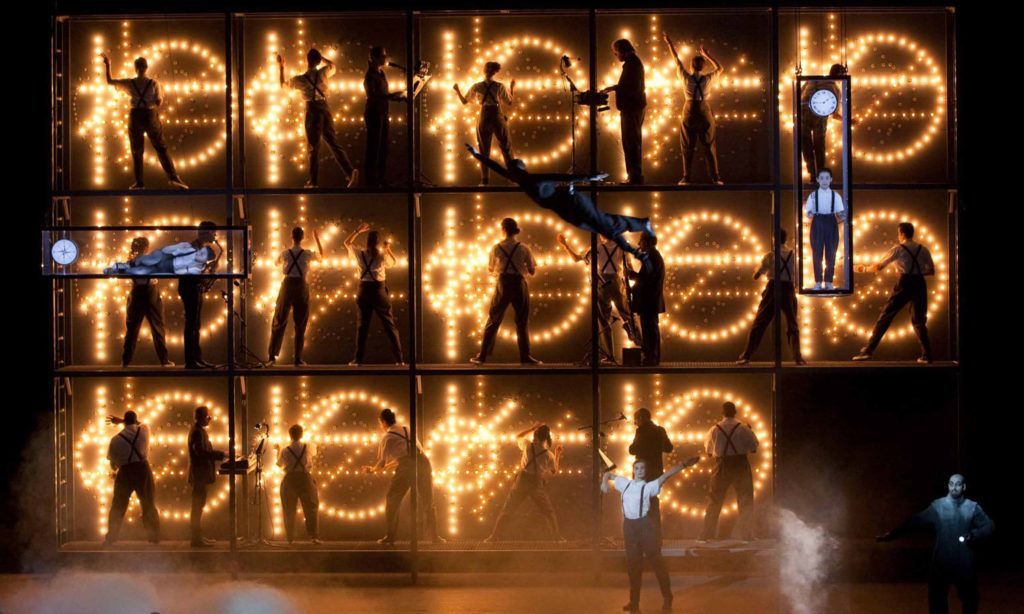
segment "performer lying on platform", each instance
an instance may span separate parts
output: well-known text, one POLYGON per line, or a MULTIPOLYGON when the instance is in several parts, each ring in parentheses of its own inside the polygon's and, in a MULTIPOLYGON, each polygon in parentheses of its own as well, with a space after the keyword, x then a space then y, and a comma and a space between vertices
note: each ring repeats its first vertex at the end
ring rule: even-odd
POLYGON ((640 218, 606 213, 599 210, 590 198, 574 189, 573 184, 579 182, 600 181, 607 177, 607 172, 596 175, 529 173, 523 161, 514 158, 508 167, 503 167, 491 158, 484 156, 473 146, 466 144, 467 150, 484 165, 519 185, 529 197, 542 207, 552 211, 565 221, 587 232, 594 232, 617 243, 624 250, 640 258, 640 252, 621 235, 626 232, 646 232, 655 234, 649 218, 640 218))
POLYGON ((208 240, 175 243, 161 248, 123 263, 119 262, 103 270, 105 275, 129 275, 142 276, 161 275, 174 276, 202 274, 209 263, 217 260, 212 244, 212 233, 208 240))

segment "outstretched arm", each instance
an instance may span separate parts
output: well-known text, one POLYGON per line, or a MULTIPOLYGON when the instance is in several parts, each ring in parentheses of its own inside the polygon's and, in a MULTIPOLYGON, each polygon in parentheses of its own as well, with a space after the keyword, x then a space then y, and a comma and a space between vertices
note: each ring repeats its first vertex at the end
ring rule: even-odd
POLYGON ((279 83, 282 87, 286 85, 284 74, 284 65, 282 56, 278 53, 276 57, 278 63, 279 83))
POLYGON ((526 437, 535 431, 544 424, 536 421, 533 425, 517 434, 516 437, 518 439, 526 437))
POLYGON ((556 240, 559 244, 576 263, 584 259, 584 256, 574 251, 568 243, 564 234, 559 233, 556 237, 556 240))
POLYGON ((465 146, 472 156, 490 169, 504 177, 510 180, 515 181, 509 174, 506 168, 487 156, 482 155, 475 147, 467 143, 465 146))
POLYGON ((460 88, 458 83, 454 83, 453 89, 456 93, 461 102, 462 105, 465 105, 469 103, 468 99, 462 92, 460 88))
POLYGON ((323 258, 324 252, 320 239, 318 231, 314 229, 313 232, 313 237, 317 247, 317 252, 318 258, 323 258))
POLYGON ((361 223, 360 226, 347 237, 346 238, 343 243, 346 248, 352 248, 353 244, 360 234, 369 230, 369 225, 366 223, 361 223))
POLYGON ((700 461, 700 456, 695 456, 682 463, 671 468, 656 479, 657 483, 661 486, 669 479, 680 472, 684 469, 695 464, 700 461))
POLYGON ((610 489, 610 483, 614 478, 614 474, 610 471, 605 471, 602 476, 601 483, 601 493, 608 493, 610 489))
POLYGON ((684 64, 679 57, 677 50, 674 45, 674 43, 667 33, 663 33, 663 38, 668 45, 671 53, 676 63, 679 74, 685 77, 689 74, 686 70, 684 64))
POLYGON ((105 54, 101 54, 101 57, 104 64, 105 72, 106 83, 109 85, 114 85, 115 83, 111 75, 110 62, 108 56, 105 54))
POLYGON ((932 509, 930 505, 928 508, 912 516, 895 528, 883 534, 876 537, 876 541, 882 542, 894 540, 933 524, 932 519, 932 509))

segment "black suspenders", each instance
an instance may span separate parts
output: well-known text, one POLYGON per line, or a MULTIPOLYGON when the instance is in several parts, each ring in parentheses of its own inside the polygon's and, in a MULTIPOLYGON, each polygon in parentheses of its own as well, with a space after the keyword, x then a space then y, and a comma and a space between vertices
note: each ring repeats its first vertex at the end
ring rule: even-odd
POLYGON ((485 85, 485 91, 482 97, 481 106, 484 106, 488 101, 492 101, 500 107, 500 103, 497 97, 494 93, 494 86, 499 85, 497 82, 493 81, 485 85))
POLYGON ((371 267, 373 263, 373 258, 367 259, 365 250, 359 252, 359 258, 362 264, 363 268, 360 276, 360 280, 375 281, 373 278, 371 267))
MULTIPOLYGON (((529 473, 527 470, 536 460, 539 456, 549 453, 549 449, 545 449, 538 455, 534 450, 534 442, 531 442, 527 451, 528 459, 527 463, 523 466, 522 471, 524 473, 529 473)), ((539 471, 534 471, 533 474, 538 475, 539 471)))
POLYGON ((701 76, 695 74, 691 74, 691 79, 693 80, 695 87, 695 100, 698 102, 703 102, 706 95, 704 89, 704 82, 702 82, 701 76))
POLYGON ((781 278, 784 273, 787 278, 785 281, 793 281, 792 276, 789 270, 789 264, 791 260, 793 253, 791 250, 785 257, 782 262, 782 265, 779 273, 780 281, 784 281, 781 278))
MULTIPOLYGON (((644 517, 643 510, 644 498, 644 494, 647 482, 644 482, 641 487, 637 513, 637 519, 640 519, 644 517)), ((625 494, 633 484, 631 480, 622 493, 622 505, 623 515, 626 516, 625 499, 625 494)))
POLYGON ((617 270, 613 259, 615 255, 619 250, 619 246, 617 244, 610 252, 604 244, 600 244, 600 248, 603 250, 606 257, 606 262, 602 266, 599 274, 603 280, 608 281, 610 280, 606 277, 607 269, 611 267, 611 278, 614 279, 617 273, 617 270))
MULTIPOLYGON (((303 444, 302 450, 300 454, 296 455, 293 449, 289 445, 286 449, 291 453, 294 458, 294 460, 291 466, 286 473, 291 473, 295 471, 302 463, 302 459, 305 457, 307 449, 307 445, 303 444)), ((305 469, 303 466, 303 470, 305 473, 305 469)))
POLYGON ((286 276, 290 276, 293 270, 297 268, 300 274, 299 277, 304 279, 304 275, 300 266, 299 265, 299 259, 302 255, 305 250, 300 250, 300 251, 297 257, 292 250, 288 248, 287 252, 289 256, 291 261, 288 266, 285 273, 286 276))
POLYGON ((153 83, 153 79, 148 79, 142 90, 140 91, 137 84, 134 79, 130 79, 129 82, 136 93, 138 97, 138 100, 134 106, 137 108, 146 108, 145 95, 149 90, 153 83))
POLYGON ((499 243, 497 247, 506 257, 506 262, 501 274, 512 274, 521 275, 521 273, 513 262, 512 257, 520 247, 520 243, 516 241, 515 245, 510 252, 506 251, 499 243), (509 272, 509 267, 512 267, 512 273, 509 272))
POLYGON ((738 449, 735 446, 732 441, 733 436, 741 425, 738 421, 737 424, 733 426, 732 430, 727 433, 724 428, 717 424, 714 426, 718 429, 726 436, 726 445, 723 456, 732 456, 739 455, 738 449), (727 453, 731 447, 734 454, 731 455, 727 453))
POLYGON ((923 271, 920 266, 918 258, 924 246, 919 244, 916 251, 911 251, 906 245, 901 243, 900 247, 906 251, 912 257, 912 264, 907 274, 915 275, 923 275, 923 271))
POLYGON ((146 461, 146 458, 137 450, 136 443, 141 433, 141 426, 139 426, 136 431, 134 438, 130 439, 125 435, 123 431, 118 435, 130 444, 131 448, 127 462, 124 464, 131 464, 133 456, 138 456, 140 461, 146 461))
MULTIPOLYGON (((835 214, 835 190, 830 190, 831 197, 830 210, 830 214, 833 215, 835 214)), ((814 194, 815 202, 815 214, 819 216, 818 201, 818 194, 819 190, 816 190, 814 194)))
POLYGON ((319 88, 318 84, 319 78, 319 72, 318 72, 315 80, 309 77, 308 73, 303 73, 303 77, 311 86, 314 90, 314 96, 312 97, 315 102, 316 99, 316 94, 319 94, 325 102, 327 98, 323 91, 319 88))

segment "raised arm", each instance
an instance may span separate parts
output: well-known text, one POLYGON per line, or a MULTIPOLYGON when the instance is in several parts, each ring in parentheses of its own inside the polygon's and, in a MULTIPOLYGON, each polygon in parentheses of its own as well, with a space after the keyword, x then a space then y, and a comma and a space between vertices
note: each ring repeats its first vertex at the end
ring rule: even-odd
POLYGON ((716 74, 720 73, 724 71, 724 69, 720 63, 714 58, 710 54, 702 44, 699 49, 700 54, 708 60, 712 65, 714 70, 712 74, 716 74))
POLYGON ((696 464, 700 460, 700 456, 695 456, 682 463, 671 468, 656 479, 656 481, 659 485, 660 488, 666 481, 686 468, 696 464))
POLYGON ((685 77, 689 75, 688 71, 684 68, 686 67, 679 57, 677 50, 674 45, 674 43, 667 33, 663 32, 663 38, 669 47, 669 49, 676 63, 677 70, 681 75, 685 77))
POLYGON ((364 222, 344 240, 343 244, 346 248, 351 249, 359 235, 369 230, 369 225, 364 222))
POLYGON ((277 54, 276 58, 278 65, 279 83, 283 88, 286 84, 284 73, 284 65, 282 56, 279 54, 277 54))
POLYGON ((557 474, 560 470, 561 464, 561 460, 564 449, 560 444, 554 448, 552 455, 553 455, 553 473, 557 474))
POLYGON ((564 234, 558 233, 556 237, 556 241, 571 258, 576 262, 584 260, 584 256, 574 251, 569 244, 564 234))
POLYGON ((114 85, 116 81, 112 80, 109 57, 105 54, 101 54, 101 57, 104 64, 106 83, 109 85, 114 85))
POLYGON ((539 422, 535 422, 532 426, 516 434, 517 439, 525 438, 543 425, 543 423, 539 422))
POLYGON ((391 243, 390 239, 384 241, 384 250, 383 252, 386 258, 390 260, 389 266, 393 266, 397 264, 397 259, 393 252, 391 248, 391 243))
POLYGON ((883 534, 876 537, 876 541, 882 542, 891 541, 933 525, 932 507, 931 506, 912 516, 893 529, 883 534))
POLYGON ((516 84, 516 79, 512 78, 508 90, 508 96, 506 102, 509 105, 513 104, 515 95, 514 92, 516 84))
POLYGON ((456 93, 463 106, 469 103, 469 99, 463 94, 458 83, 454 83, 453 89, 456 93))
POLYGON ((614 479, 614 474, 610 471, 605 471, 602 476, 601 483, 601 493, 608 493, 610 489, 610 481, 614 479))
POLYGON ((312 233, 315 243, 317 247, 317 258, 323 258, 324 252, 318 231, 314 229, 312 233))

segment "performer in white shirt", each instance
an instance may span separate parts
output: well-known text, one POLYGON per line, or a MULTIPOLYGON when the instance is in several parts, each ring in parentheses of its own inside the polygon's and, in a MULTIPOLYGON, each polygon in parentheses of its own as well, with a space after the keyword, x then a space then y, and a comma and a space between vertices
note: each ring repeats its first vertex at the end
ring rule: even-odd
POLYGON ((512 515, 527 498, 532 499, 546 520, 550 531, 555 541, 566 542, 560 531, 556 513, 546 487, 546 477, 559 472, 563 449, 561 445, 553 447, 550 427, 538 422, 516 435, 516 442, 522 453, 519 470, 490 536, 485 539, 484 543, 492 543, 504 539, 505 529, 512 515))
MULTIPOLYGON (((626 299, 626 287, 622 270, 625 253, 614 240, 601 236, 597 252, 597 284, 599 338, 606 356, 602 356, 602 362, 614 364, 614 351, 612 329, 613 317, 612 310, 613 304, 628 338, 634 343, 640 344, 636 331, 636 321, 626 299)), ((589 265, 591 254, 589 249, 585 254, 579 254, 572 249, 563 234, 557 234, 557 241, 575 262, 584 261, 589 265)))
POLYGON ((372 316, 376 313, 390 342, 394 362, 397 366, 404 364, 398 329, 392 310, 389 290, 386 284, 386 267, 397 264, 397 259, 391 249, 390 240, 381 241, 379 231, 371 231, 369 224, 363 223, 345 239, 344 245, 358 269, 360 282, 356 302, 359 314, 357 336, 357 347, 354 359, 349 364, 353 366, 361 365, 364 361, 367 337, 372 316), (354 242, 363 233, 367 233, 367 241, 365 249, 357 249, 354 242))
POLYGON ((130 147, 133 160, 134 183, 129 189, 144 189, 143 165, 145 138, 147 134, 171 186, 183 190, 188 189, 177 173, 163 140, 162 127, 157 109, 163 103, 158 82, 154 79, 147 77, 148 63, 144 57, 138 57, 133 64, 137 74, 136 78, 112 79, 109 58, 102 54, 107 85, 112 85, 128 93, 131 98, 128 128, 130 147))
POLYGON ((312 232, 318 251, 304 249, 302 245, 305 235, 304 228, 297 227, 292 230, 293 245, 280 253, 276 261, 277 265, 282 267, 284 275, 279 291, 272 322, 268 353, 270 366, 274 365, 281 348, 290 310, 293 316, 295 341, 294 352, 294 365, 299 366, 307 364, 302 359, 305 333, 309 317, 309 288, 306 279, 311 262, 322 260, 323 250, 317 231, 312 232))
POLYGON ((679 56, 673 42, 667 33, 663 33, 663 38, 668 45, 677 65, 677 75, 683 83, 685 99, 680 130, 683 165, 683 175, 679 185, 689 185, 693 159, 698 143, 704 155, 710 181, 718 185, 724 185, 719 173, 716 138, 716 120, 712 109, 707 101, 712 84, 716 77, 724 72, 724 68, 700 45, 699 54, 691 59, 689 71, 679 56), (705 72, 706 63, 711 63, 711 71, 705 72))
POLYGON ((795 253, 787 244, 787 234, 785 230, 780 230, 782 246, 779 250, 780 258, 778 280, 776 276, 775 252, 769 252, 763 256, 761 265, 754 275, 755 280, 759 279, 762 275, 766 275, 768 280, 749 333, 747 343, 737 362, 742 365, 748 364, 752 355, 757 349, 765 332, 775 317, 775 287, 777 283, 780 287, 781 301, 780 310, 786 320, 786 334, 791 347, 794 360, 798 365, 806 364, 801 352, 799 337, 799 322, 797 314, 797 302, 794 282, 795 276, 796 258, 795 253))
POLYGON ((363 467, 364 472, 369 473, 394 469, 394 473, 386 497, 386 534, 377 543, 388 545, 393 544, 397 537, 400 507, 405 496, 415 484, 417 489, 417 503, 421 524, 425 525, 427 542, 443 542, 437 531, 435 510, 433 500, 432 466, 419 441, 413 442, 408 426, 397 426, 397 418, 393 410, 385 409, 380 412, 379 425, 384 432, 378 445, 377 459, 375 465, 363 467))
POLYGON ((491 301, 487 322, 484 329, 480 352, 469 361, 475 364, 484 364, 492 351, 506 310, 510 304, 514 311, 520 362, 525 365, 538 365, 542 362, 531 356, 528 325, 529 319, 529 290, 525 276, 536 274, 536 262, 529 248, 515 238, 520 232, 517 222, 512 218, 505 218, 500 222, 505 238, 493 247, 489 260, 488 269, 490 273, 498 275, 497 282, 491 301))
POLYGON ((858 361, 869 360, 892 322, 905 305, 910 304, 912 326, 919 339, 923 355, 917 359, 918 363, 932 363, 932 354, 927 327, 927 285, 925 277, 935 275, 935 266, 928 247, 913 241, 915 230, 913 224, 906 222, 898 224, 898 244, 892 247, 883 259, 877 263, 869 266, 857 265, 854 270, 859 273, 875 273, 893 263, 900 276, 875 325, 868 343, 852 360, 858 361))
POLYGON ((312 544, 321 544, 318 534, 318 516, 319 502, 316 482, 309 470, 316 453, 315 445, 302 442, 303 430, 300 424, 290 426, 288 433, 292 443, 282 449, 275 444, 278 455, 276 463, 285 473, 280 488, 280 493, 286 537, 289 544, 294 542, 294 525, 297 503, 301 502, 307 534, 312 544))
POLYGON ((194 242, 180 242, 159 248, 149 253, 138 256, 124 263, 116 262, 110 267, 103 270, 105 275, 123 275, 146 276, 156 275, 173 276, 196 275, 202 274, 209 263, 216 259, 216 252, 208 242, 204 242, 197 246, 194 242))
POLYGON ((829 168, 821 168, 817 176, 818 188, 808 196, 804 209, 805 213, 811 224, 810 235, 813 269, 815 281, 814 290, 834 290, 834 274, 839 238, 839 222, 846 222, 847 214, 841 195, 830 188, 833 176, 829 168), (822 258, 825 262, 824 272, 822 268, 822 258))
POLYGON ((148 534, 148 540, 155 544, 159 542, 160 524, 159 512, 155 502, 155 485, 153 473, 149 464, 150 434, 147 426, 139 423, 136 411, 126 411, 123 418, 111 415, 106 419, 109 424, 124 424, 123 429, 110 440, 107 456, 112 469, 116 473, 108 520, 108 531, 103 545, 111 545, 117 541, 132 492, 136 492, 142 512, 142 522, 148 534))
POLYGON ((722 412, 724 417, 711 428, 707 436, 705 447, 706 453, 715 459, 716 465, 711 477, 703 529, 698 541, 703 543, 717 538, 719 517, 726 493, 731 486, 735 490, 739 512, 738 525, 742 541, 750 541, 752 537, 753 480, 748 455, 757 451, 759 442, 750 424, 744 424, 736 419, 736 405, 731 402, 724 402, 722 412))
MULTIPOLYGON (((140 277, 132 280, 132 286, 126 308, 126 327, 121 366, 126 367, 131 364, 136 349, 139 332, 143 321, 149 321, 151 335, 158 360, 162 366, 175 366, 169 359, 165 339, 164 310, 156 280, 148 277, 140 277)), ((142 256, 149 248, 150 243, 147 237, 138 236, 132 242, 129 261, 142 256)))
POLYGON ((642 585, 643 564, 645 559, 649 562, 657 578, 663 597, 663 611, 671 610, 673 599, 669 575, 661 551, 661 522, 652 512, 652 502, 656 501, 662 487, 669 479, 683 470, 699 462, 700 457, 696 456, 648 481, 646 461, 638 460, 633 464, 633 480, 607 471, 602 476, 601 491, 606 494, 612 486, 620 493, 627 569, 630 586, 630 601, 621 609, 631 612, 640 612, 640 592, 642 585))
MULTIPOLYGON (((513 159, 507 122, 507 117, 503 109, 514 103, 515 78, 511 80, 508 88, 502 83, 494 80, 494 76, 502 69, 498 62, 491 61, 484 64, 485 80, 474 84, 466 95, 462 93, 457 82, 453 88, 464 106, 472 100, 480 105, 480 114, 477 126, 477 136, 479 151, 485 156, 490 157, 492 137, 497 139, 506 167, 513 159)), ((487 185, 489 181, 489 168, 481 163, 481 185, 487 185)))
POLYGON ((358 182, 358 171, 354 169, 346 153, 338 143, 331 112, 327 102, 328 79, 336 73, 336 66, 316 49, 310 49, 307 55, 308 71, 286 80, 284 74, 284 65, 282 57, 278 54, 279 82, 282 87, 289 87, 300 92, 306 104, 305 119, 305 131, 307 140, 309 180, 304 187, 311 188, 318 188, 319 152, 321 139, 326 142, 347 180, 347 187, 353 187, 358 182), (318 68, 322 62, 324 67, 318 68))

